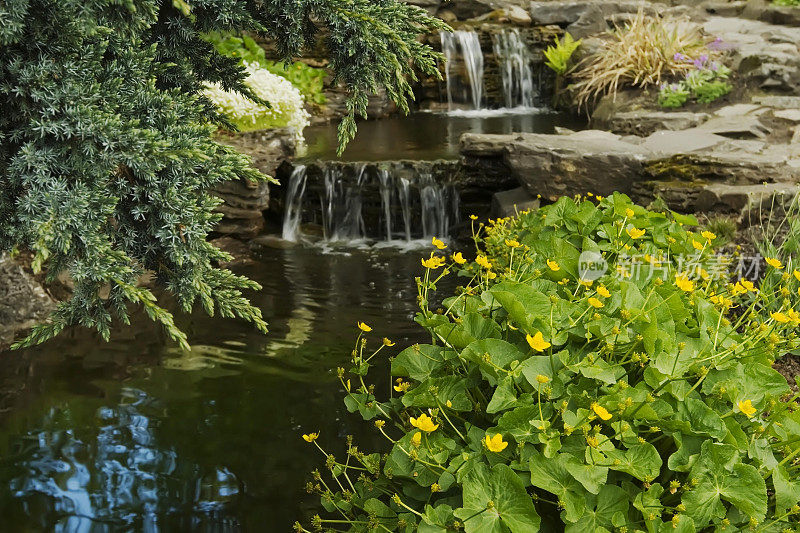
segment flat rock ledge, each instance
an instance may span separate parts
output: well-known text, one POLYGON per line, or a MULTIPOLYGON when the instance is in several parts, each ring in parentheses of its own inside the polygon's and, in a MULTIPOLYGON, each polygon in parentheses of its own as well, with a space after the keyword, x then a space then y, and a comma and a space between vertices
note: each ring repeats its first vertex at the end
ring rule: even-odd
POLYGON ((752 120, 741 115, 728 116, 724 114, 712 117, 699 126, 678 131, 660 130, 645 137, 623 136, 600 130, 588 130, 561 135, 531 134, 488 135, 482 134, 465 134, 461 140, 462 163, 476 172, 484 162, 497 174, 499 163, 533 197, 539 195, 552 201, 563 195, 571 196, 590 192, 606 196, 615 191, 624 192, 642 204, 661 196, 672 208, 687 211, 712 210, 739 214, 754 203, 753 197, 796 191, 800 176, 800 139, 786 139, 780 143, 772 141, 773 131, 754 114, 752 120))

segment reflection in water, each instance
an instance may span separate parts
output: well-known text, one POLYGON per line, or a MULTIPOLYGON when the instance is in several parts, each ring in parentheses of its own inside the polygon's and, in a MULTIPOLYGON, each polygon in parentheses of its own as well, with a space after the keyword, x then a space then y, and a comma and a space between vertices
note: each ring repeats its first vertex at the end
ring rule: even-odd
MULTIPOLYGON (((356 138, 350 142, 341 159, 345 161, 367 161, 457 159, 459 155, 459 143, 461 135, 465 133, 509 134, 522 132, 553 133, 556 125, 574 129, 584 128, 585 124, 576 118, 552 112, 527 108, 506 110, 455 111, 448 114, 418 112, 408 116, 398 116, 386 119, 359 122, 356 138)), ((338 146, 337 125, 333 124, 309 127, 304 130, 306 141, 304 158, 308 160, 320 159, 325 160, 337 160, 336 151, 338 146)))
MULTIPOLYGON (((75 334, 34 350, 2 354, 5 364, 0 367, 0 383, 15 383, 15 391, 0 389, 1 404, 11 408, 0 416, 0 530, 18 531, 104 532, 109 531, 288 531, 295 520, 316 511, 317 500, 304 492, 308 472, 321 465, 321 454, 298 437, 304 432, 319 431, 327 449, 339 454, 343 435, 354 434, 362 447, 379 448, 384 444, 361 419, 346 412, 334 369, 347 361, 355 336, 355 323, 361 319, 375 326, 375 342, 385 335, 398 343, 387 355, 426 339, 412 322, 416 290, 412 277, 420 272, 419 260, 428 250, 400 254, 396 251, 340 249, 332 253, 300 248, 271 251, 245 273, 265 286, 253 299, 270 323, 271 333, 264 337, 240 322, 196 316, 183 321, 195 349, 183 354, 161 339, 161 334, 145 321, 138 321, 105 344, 88 335, 75 334)), ((389 390, 386 372, 376 368, 377 390, 389 390)))
MULTIPOLYGON (((177 476, 179 457, 173 448, 159 445, 150 418, 141 412, 153 409, 155 402, 142 391, 126 388, 121 391, 122 403, 113 407, 105 406, 97 410, 95 430, 81 436, 72 425, 69 411, 52 408, 36 431, 19 440, 17 453, 26 458, 19 466, 22 473, 8 482, 12 495, 17 498, 42 529, 75 533, 105 530, 112 526, 135 526, 144 531, 158 531, 158 514, 172 511, 169 506, 175 494, 183 494, 182 503, 192 509, 192 514, 215 513, 239 493, 239 481, 226 467, 220 466, 190 483, 177 476)), ((197 465, 182 465, 182 471, 199 472, 197 465)))

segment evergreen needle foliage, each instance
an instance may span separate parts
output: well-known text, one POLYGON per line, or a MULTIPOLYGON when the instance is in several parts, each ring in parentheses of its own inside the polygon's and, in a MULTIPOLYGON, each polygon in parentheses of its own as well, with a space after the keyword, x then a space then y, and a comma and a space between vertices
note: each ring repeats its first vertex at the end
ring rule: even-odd
POLYGON ((187 339, 151 291, 136 283, 143 273, 152 271, 158 284, 174 296, 182 311, 190 311, 198 301, 209 314, 242 318, 266 330, 261 314, 241 293, 259 285, 213 265, 230 257, 205 240, 221 216, 212 212, 219 201, 208 193, 213 184, 232 179, 259 180, 267 179, 250 167, 249 159, 211 140, 217 125, 231 126, 200 93, 206 82, 216 83, 260 101, 243 83, 246 74, 237 59, 220 55, 201 37, 208 32, 246 31, 271 37, 287 60, 324 33, 334 75, 350 89, 349 112, 339 129, 342 145, 355 135, 355 114, 365 114, 368 94, 383 88, 402 110, 407 110, 414 69, 436 74, 437 55, 417 40, 417 35, 445 27, 420 9, 390 0, 5 0, 0 6, 0 250, 31 250, 34 270, 43 270, 50 281, 66 272, 74 282, 74 294, 17 346, 40 344, 72 324, 95 328, 107 339, 113 319, 127 323, 128 304, 138 304, 184 347, 187 339))

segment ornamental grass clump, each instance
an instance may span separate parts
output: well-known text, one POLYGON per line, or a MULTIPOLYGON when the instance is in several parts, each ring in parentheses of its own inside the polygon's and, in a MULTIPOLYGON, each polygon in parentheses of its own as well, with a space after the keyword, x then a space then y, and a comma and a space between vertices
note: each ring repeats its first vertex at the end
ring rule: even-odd
POLYGON ((573 74, 575 81, 573 87, 579 107, 584 107, 605 95, 616 95, 617 91, 626 87, 657 87, 693 69, 692 61, 704 54, 715 53, 707 48, 706 40, 697 25, 687 21, 647 16, 641 8, 630 22, 613 30, 599 51, 585 59, 573 74), (690 58, 689 63, 683 58, 690 58))
MULTIPOLYGON (((784 306, 780 315, 765 315, 761 305, 783 289, 727 278, 728 265, 717 253, 718 235, 698 229, 695 217, 650 211, 634 205, 624 194, 603 198, 562 198, 555 204, 475 228, 476 260, 462 264, 445 248, 426 258, 417 279, 419 308, 416 320, 431 336, 431 343, 408 346, 391 359, 392 382, 385 389, 367 383, 369 369, 388 348, 362 327, 349 369, 338 369, 347 408, 370 421, 386 440, 386 449, 368 453, 357 448, 349 437, 344 459, 327 453, 324 436, 314 441, 326 458, 325 475, 317 471, 307 489, 320 495, 326 515, 313 517, 311 528, 328 531, 598 532, 795 531, 800 513, 800 411, 785 379, 771 367, 777 355, 797 348, 797 314, 784 306), (455 274, 464 284, 435 311, 429 304, 439 281, 455 274)), ((787 267, 773 261, 769 277, 787 267)), ((296 531, 310 531, 298 522, 296 531)))

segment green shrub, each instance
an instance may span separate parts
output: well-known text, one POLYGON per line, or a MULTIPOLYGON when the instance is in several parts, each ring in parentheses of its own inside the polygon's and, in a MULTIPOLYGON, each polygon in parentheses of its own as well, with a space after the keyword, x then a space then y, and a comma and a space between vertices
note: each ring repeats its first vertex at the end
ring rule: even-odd
POLYGON ((731 72, 729 68, 714 61, 703 55, 700 59, 692 60, 687 57, 683 57, 683 61, 693 64, 697 69, 687 72, 684 79, 677 83, 661 85, 658 100, 660 106, 676 108, 680 107, 688 101, 690 97, 701 103, 710 103, 726 95, 732 90, 732 86, 728 81, 731 72))
POLYGON ((784 378, 771 367, 776 354, 797 347, 797 312, 784 308, 781 316, 759 314, 759 301, 776 297, 745 281, 729 283, 714 253, 717 235, 688 229, 698 223, 693 217, 652 212, 632 204, 623 194, 596 201, 565 198, 544 208, 494 222, 477 232, 477 260, 431 255, 418 282, 420 310, 415 320, 432 335, 430 344, 408 346, 392 359, 390 389, 379 391, 365 380, 374 359, 392 344, 385 340, 375 349, 364 324, 348 370, 339 368, 348 410, 372 421, 391 447, 386 455, 360 451, 349 441, 345 459, 327 455, 316 433, 303 436, 326 455, 326 476, 316 472, 308 490, 319 493, 330 518, 313 517, 313 527, 332 531, 511 532, 557 531, 594 532, 795 531, 799 509, 800 410, 784 378), (428 303, 440 279, 455 272, 465 284, 435 312, 428 303))
POLYGON ((690 94, 689 90, 681 84, 670 84, 661 87, 658 98, 658 103, 661 107, 670 108, 678 108, 683 106, 688 101, 690 94))

